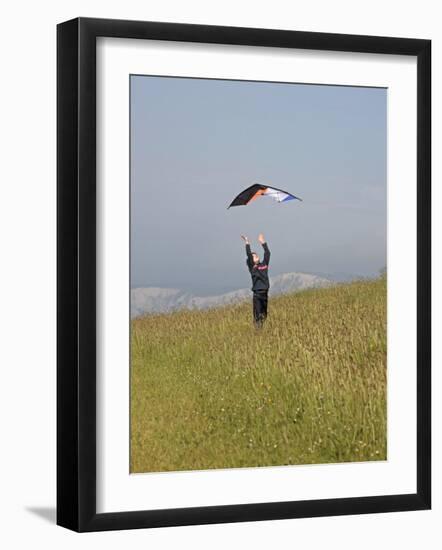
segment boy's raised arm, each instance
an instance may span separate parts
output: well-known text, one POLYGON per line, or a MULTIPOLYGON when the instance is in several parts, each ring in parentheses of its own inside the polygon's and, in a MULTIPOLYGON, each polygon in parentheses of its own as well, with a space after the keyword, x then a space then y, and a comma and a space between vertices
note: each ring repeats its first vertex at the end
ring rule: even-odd
POLYGON ((247 263, 250 269, 253 265, 253 259, 251 251, 251 249, 249 241, 247 237, 243 235, 241 235, 241 237, 245 243, 246 252, 247 258, 247 263))
POLYGON ((263 262, 264 264, 268 265, 270 260, 270 251, 268 247, 267 243, 263 234, 261 233, 258 237, 259 242, 260 242, 263 247, 264 251, 264 255, 263 262))

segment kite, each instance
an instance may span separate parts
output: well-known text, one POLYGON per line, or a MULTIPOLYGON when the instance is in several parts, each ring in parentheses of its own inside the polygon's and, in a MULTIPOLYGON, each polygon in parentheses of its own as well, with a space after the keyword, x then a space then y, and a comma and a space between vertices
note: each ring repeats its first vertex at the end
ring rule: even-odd
POLYGON ((228 208, 235 206, 248 205, 253 200, 259 197, 269 197, 280 203, 296 199, 302 201, 300 198, 280 189, 259 184, 254 184, 237 195, 228 208))

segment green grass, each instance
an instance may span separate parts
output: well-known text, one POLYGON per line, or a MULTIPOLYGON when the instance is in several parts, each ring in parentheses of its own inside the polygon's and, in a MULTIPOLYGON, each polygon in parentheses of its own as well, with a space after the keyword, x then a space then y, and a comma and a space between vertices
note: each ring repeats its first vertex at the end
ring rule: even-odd
POLYGON ((132 321, 131 352, 131 472, 145 472, 382 460, 386 460, 386 278, 323 288, 272 298, 269 302, 269 317, 263 329, 257 331, 251 323, 251 303, 205 311, 182 311, 169 314, 149 316, 132 321))

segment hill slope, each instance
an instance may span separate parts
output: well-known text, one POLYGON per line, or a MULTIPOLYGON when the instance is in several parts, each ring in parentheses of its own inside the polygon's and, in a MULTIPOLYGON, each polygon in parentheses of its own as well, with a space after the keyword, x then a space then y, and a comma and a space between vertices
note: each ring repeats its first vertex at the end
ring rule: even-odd
POLYGON ((268 321, 261 331, 252 326, 250 303, 201 311, 180 311, 168 314, 154 315, 132 321, 131 414, 131 472, 183 470, 376 460, 386 460, 386 280, 358 282, 275 297, 270 301, 268 321))

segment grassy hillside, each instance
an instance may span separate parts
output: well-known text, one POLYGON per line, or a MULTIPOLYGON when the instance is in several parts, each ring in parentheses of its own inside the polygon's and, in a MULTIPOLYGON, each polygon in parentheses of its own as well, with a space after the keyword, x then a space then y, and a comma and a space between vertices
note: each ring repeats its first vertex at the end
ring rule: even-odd
POLYGON ((268 321, 262 330, 256 330, 251 323, 251 307, 249 303, 214 310, 186 311, 150 316, 132 321, 131 410, 131 472, 141 472, 377 460, 386 460, 386 279, 382 278, 277 297, 270 300, 268 321))

